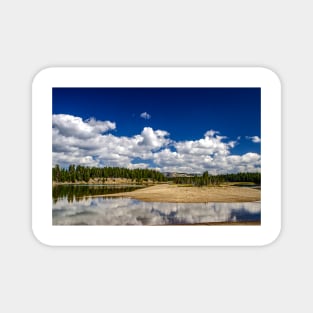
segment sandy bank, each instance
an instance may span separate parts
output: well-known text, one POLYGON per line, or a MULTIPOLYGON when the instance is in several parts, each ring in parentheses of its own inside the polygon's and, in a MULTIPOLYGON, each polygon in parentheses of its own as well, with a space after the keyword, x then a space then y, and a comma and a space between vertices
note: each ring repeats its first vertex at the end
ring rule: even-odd
POLYGON ((192 203, 215 202, 243 202, 260 201, 261 194, 260 190, 250 188, 230 186, 220 187, 180 187, 176 185, 162 184, 140 189, 134 191, 102 195, 105 197, 130 197, 139 200, 150 202, 169 202, 192 203))

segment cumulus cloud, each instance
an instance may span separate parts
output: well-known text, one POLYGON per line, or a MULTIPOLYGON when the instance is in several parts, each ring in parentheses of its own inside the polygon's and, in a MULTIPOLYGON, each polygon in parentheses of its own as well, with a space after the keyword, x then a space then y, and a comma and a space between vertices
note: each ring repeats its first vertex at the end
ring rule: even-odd
POLYGON ((86 120, 70 115, 61 114, 53 116, 53 164, 59 164, 66 167, 71 164, 79 164, 87 166, 116 166, 132 168, 145 168, 153 166, 159 170, 172 172, 201 173, 208 170, 211 174, 260 171, 261 157, 258 153, 248 153, 241 155, 231 155, 231 149, 238 144, 238 139, 234 141, 228 140, 226 136, 221 136, 218 131, 210 130, 204 133, 203 137, 195 140, 180 141, 176 142, 170 139, 170 135, 167 131, 145 127, 140 133, 130 137, 124 136, 117 136, 109 131, 116 128, 116 123, 109 121, 98 121, 93 118, 86 120))
POLYGON ((66 137, 75 137, 79 138, 86 139, 93 137, 94 135, 103 133, 116 128, 115 123, 108 121, 98 121, 93 118, 83 121, 81 117, 74 116, 65 114, 54 114, 52 117, 52 127, 58 130, 60 134, 66 137))
POLYGON ((145 127, 140 134, 130 137, 123 136, 119 137, 109 133, 104 132, 115 128, 115 123, 106 121, 97 121, 94 119, 89 119, 84 121, 80 118, 68 115, 53 115, 53 127, 52 131, 53 139, 53 164, 59 164, 63 166, 67 166, 74 163, 89 166, 120 166, 132 168, 137 167, 146 168, 149 164, 141 163, 134 165, 132 160, 139 157, 143 160, 148 160, 152 158, 153 152, 169 144, 169 139, 165 138, 169 135, 166 131, 160 130, 154 130, 149 127, 145 127))
POLYGON ((139 169, 137 168, 143 169, 147 169, 149 166, 149 164, 145 163, 132 163, 128 165, 127 168, 130 169, 139 169))
POLYGON ((248 139, 255 143, 260 143, 261 142, 261 138, 260 138, 257 136, 246 136, 246 139, 248 139))
POLYGON ((165 137, 169 135, 169 133, 167 132, 162 130, 158 130, 154 131, 152 128, 148 127, 144 127, 144 128, 140 135, 142 139, 140 142, 140 145, 143 145, 148 147, 152 149, 158 149, 168 144, 170 140, 165 137))
POLYGON ((217 131, 211 130, 205 133, 203 138, 192 141, 184 141, 173 143, 176 151, 172 151, 169 149, 164 149, 154 154, 154 163, 156 164, 165 171, 172 171, 192 173, 201 173, 207 170, 212 174, 260 171, 261 159, 260 155, 255 153, 249 153, 242 155, 231 155, 229 150, 237 144, 237 141, 233 141, 223 142, 227 137, 223 136, 219 136, 217 131))
POLYGON ((189 153, 187 154, 200 155, 213 155, 211 154, 225 155, 229 154, 229 148, 234 147, 235 143, 234 141, 227 143, 221 141, 227 137, 218 136, 218 131, 210 130, 205 133, 203 138, 193 141, 183 141, 175 143, 175 147, 178 153, 184 154, 189 153))
POLYGON ((197 154, 187 153, 183 154, 171 151, 168 148, 154 154, 154 163, 158 165, 163 171, 170 171, 192 173, 201 173, 208 170, 212 175, 225 173, 248 172, 260 172, 261 158, 259 154, 253 153, 249 153, 242 155, 226 155, 228 156, 218 155, 197 154))
POLYGON ((151 118, 151 115, 149 113, 145 112, 144 112, 140 114, 140 117, 147 120, 151 118))

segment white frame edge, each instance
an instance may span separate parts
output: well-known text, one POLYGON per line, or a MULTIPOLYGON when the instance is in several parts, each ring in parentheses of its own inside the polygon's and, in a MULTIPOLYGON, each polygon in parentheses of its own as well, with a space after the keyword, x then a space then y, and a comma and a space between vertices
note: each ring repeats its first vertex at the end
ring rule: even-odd
POLYGON ((277 75, 271 70, 259 67, 106 67, 56 67, 42 70, 34 78, 32 88, 32 227, 35 237, 43 244, 54 246, 262 246, 270 243, 278 238, 281 228, 281 84, 277 75), (52 226, 52 200, 51 196, 52 184, 52 129, 51 125, 52 113, 52 87, 261 87, 261 137, 262 141, 261 152, 262 193, 261 202, 261 226, 210 226, 206 227, 148 226, 52 226))

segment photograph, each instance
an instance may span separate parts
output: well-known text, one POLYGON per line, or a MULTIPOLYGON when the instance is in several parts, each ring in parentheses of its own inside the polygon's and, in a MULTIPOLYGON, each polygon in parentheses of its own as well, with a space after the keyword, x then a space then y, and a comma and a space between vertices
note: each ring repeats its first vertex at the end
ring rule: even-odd
POLYGON ((261 226, 261 87, 237 87, 52 87, 52 226, 86 226, 187 226, 261 226))

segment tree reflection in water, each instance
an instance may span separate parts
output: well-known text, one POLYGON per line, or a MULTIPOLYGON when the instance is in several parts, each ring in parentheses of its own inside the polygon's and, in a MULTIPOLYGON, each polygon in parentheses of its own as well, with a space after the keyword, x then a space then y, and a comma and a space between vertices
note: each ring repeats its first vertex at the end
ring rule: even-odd
POLYGON ((142 188, 139 184, 138 186, 134 185, 118 185, 114 186, 106 185, 72 185, 74 184, 67 185, 63 185, 58 185, 53 187, 52 193, 53 199, 53 203, 55 204, 61 199, 66 198, 69 203, 71 203, 74 201, 79 201, 84 200, 91 196, 93 196, 123 192, 127 192, 142 188))

